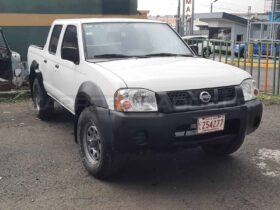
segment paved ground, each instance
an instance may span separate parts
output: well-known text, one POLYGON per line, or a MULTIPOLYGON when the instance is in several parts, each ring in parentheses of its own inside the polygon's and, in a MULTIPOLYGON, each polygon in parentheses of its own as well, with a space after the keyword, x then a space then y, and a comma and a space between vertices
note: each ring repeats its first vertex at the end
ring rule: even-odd
POLYGON ((145 154, 128 163, 120 178, 112 182, 101 182, 89 176, 81 164, 77 146, 73 140, 72 117, 62 113, 52 122, 44 122, 37 120, 32 114, 30 102, 10 105, 6 104, 0 104, 0 209, 127 209, 249 209, 280 209, 280 106, 265 106, 264 119, 260 129, 248 138, 242 149, 230 158, 210 158, 204 155, 200 149, 182 150, 175 154, 159 154, 155 155, 145 154))

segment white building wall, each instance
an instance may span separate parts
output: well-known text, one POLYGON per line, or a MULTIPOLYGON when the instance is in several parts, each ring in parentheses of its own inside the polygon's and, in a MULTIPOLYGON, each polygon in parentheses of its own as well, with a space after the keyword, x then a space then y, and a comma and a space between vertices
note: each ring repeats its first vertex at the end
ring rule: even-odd
POLYGON ((235 42, 237 38, 237 35, 242 35, 243 37, 243 41, 246 41, 247 39, 247 25, 243 25, 229 21, 217 20, 212 20, 208 21, 207 21, 209 29, 210 28, 227 28, 231 29, 231 37, 235 42))

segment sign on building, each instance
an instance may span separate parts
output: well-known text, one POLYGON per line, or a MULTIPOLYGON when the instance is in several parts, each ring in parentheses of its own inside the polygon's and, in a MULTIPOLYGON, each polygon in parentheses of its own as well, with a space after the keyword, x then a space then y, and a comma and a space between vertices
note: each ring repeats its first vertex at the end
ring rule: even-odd
POLYGON ((192 4, 193 0, 185 0, 186 6, 186 15, 189 16, 192 14, 192 4))

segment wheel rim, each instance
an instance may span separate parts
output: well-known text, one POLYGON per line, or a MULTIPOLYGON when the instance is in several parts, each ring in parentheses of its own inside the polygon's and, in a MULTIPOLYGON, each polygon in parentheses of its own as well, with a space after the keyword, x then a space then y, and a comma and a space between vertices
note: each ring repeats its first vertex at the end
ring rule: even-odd
POLYGON ((39 102, 40 100, 38 92, 38 87, 35 87, 34 91, 33 95, 34 93, 34 106, 38 112, 40 111, 40 107, 39 102))
POLYGON ((101 140, 99 132, 97 128, 94 124, 89 125, 85 131, 84 139, 85 139, 84 143, 84 147, 87 158, 91 161, 95 163, 97 163, 100 161, 101 155, 101 140))

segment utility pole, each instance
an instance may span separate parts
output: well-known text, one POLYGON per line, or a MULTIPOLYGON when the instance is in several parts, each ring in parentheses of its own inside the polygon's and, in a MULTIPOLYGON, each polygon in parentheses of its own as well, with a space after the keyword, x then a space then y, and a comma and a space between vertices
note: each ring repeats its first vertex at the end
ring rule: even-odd
POLYGON ((274 16, 275 13, 276 5, 276 0, 273 0, 272 7, 272 19, 271 17, 272 21, 273 24, 274 21, 275 14, 274 16))
POLYGON ((195 4, 195 0, 192 0, 192 10, 191 21, 190 34, 193 35, 194 25, 194 14, 195 4))
POLYGON ((250 6, 248 6, 248 11, 247 26, 247 42, 251 41, 250 40, 250 25, 251 11, 252 7, 250 6))
POLYGON ((181 14, 181 0, 178 0, 178 4, 177 19, 177 31, 180 35, 180 24, 181 20, 180 22, 181 14))
POLYGON ((213 0, 213 2, 211 2, 210 11, 210 13, 213 13, 213 4, 219 0, 213 0))
POLYGON ((185 31, 186 33, 185 27, 186 29, 185 25, 186 27, 185 21, 186 23, 186 0, 183 0, 183 17, 182 22, 183 28, 182 35, 185 36, 186 35, 185 31))

